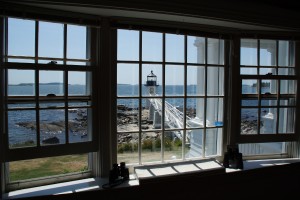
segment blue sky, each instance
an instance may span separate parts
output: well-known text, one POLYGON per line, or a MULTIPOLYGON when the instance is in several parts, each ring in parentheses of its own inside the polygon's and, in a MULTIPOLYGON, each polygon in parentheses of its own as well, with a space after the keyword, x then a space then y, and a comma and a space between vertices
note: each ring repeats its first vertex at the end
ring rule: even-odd
MULTIPOLYGON (((8 55, 29 56, 35 57, 35 21, 31 20, 9 19, 8 38, 8 55)), ((44 57, 63 58, 63 24, 43 22, 39 22, 39 56, 44 57)), ((135 61, 139 61, 139 31, 129 30, 118 30, 118 60, 135 61)), ((81 26, 68 25, 67 46, 67 58, 80 59, 86 58, 86 28, 81 26)), ((153 61, 162 62, 162 40, 163 34, 154 32, 143 32, 142 49, 142 61, 153 61)), ((184 62, 184 35, 166 34, 166 62, 184 62)), ((138 64, 118 64, 118 83, 129 84, 137 84, 139 80, 138 77, 138 64)), ((183 69, 183 65, 166 65, 166 85, 179 85, 183 84, 184 76, 183 69)), ((9 79, 9 84, 29 83, 34 81, 34 71, 30 70, 13 70, 9 79)), ((157 76, 159 85, 162 83, 162 66, 159 64, 144 64, 142 67, 142 84, 144 84, 147 76, 152 70, 157 76)), ((257 60, 257 53, 255 49, 243 48, 241 52, 241 64, 255 64, 257 60)), ((194 44, 196 37, 192 36, 188 36, 187 44, 188 58, 188 62, 193 63, 197 63, 197 48, 194 44)), ((40 82, 44 83, 51 82, 63 82, 62 72, 47 72, 47 76, 42 70, 40 82)), ((74 72, 69 75, 69 84, 85 84, 85 73, 74 72)), ((188 66, 188 84, 196 84, 197 77, 196 76, 197 67, 188 66)), ((270 59, 270 53, 263 51, 260 53, 265 60, 266 65, 270 59)), ((33 60, 24 60, 23 58, 22 62, 33 62, 33 60)), ((44 62, 49 62, 50 60, 44 62)))

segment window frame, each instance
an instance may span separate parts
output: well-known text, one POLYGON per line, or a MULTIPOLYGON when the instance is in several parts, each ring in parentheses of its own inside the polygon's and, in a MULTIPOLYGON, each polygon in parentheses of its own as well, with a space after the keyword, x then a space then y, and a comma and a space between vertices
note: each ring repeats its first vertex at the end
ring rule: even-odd
MULTIPOLYGON (((8 16, 2 16, 0 26, 4 28, 0 31, 1 39, 1 77, 2 75, 1 84, 1 107, 1 122, 5 122, 1 129, 1 147, 3 151, 1 155, 1 185, 6 187, 6 191, 52 183, 91 177, 95 166, 91 164, 92 157, 99 148, 98 142, 99 138, 99 125, 97 125, 97 90, 91 90, 97 85, 96 81, 98 60, 96 55, 97 43, 92 41, 98 41, 97 33, 98 29, 89 25, 77 24, 86 28, 86 38, 83 38, 86 42, 87 59, 81 59, 67 58, 67 27, 69 23, 62 22, 54 20, 49 22, 59 23, 63 25, 63 58, 54 58, 38 57, 38 32, 39 22, 43 22, 43 20, 35 19, 28 19, 34 22, 35 26, 35 52, 34 56, 18 56, 8 55, 8 18, 19 19, 25 19, 20 17, 8 16), (89 127, 88 134, 89 140, 82 142, 69 142, 68 137, 67 127, 64 136, 67 142, 60 144, 42 145, 38 125, 36 131, 36 146, 12 148, 9 147, 8 130, 8 107, 9 103, 30 102, 37 105, 31 109, 38 113, 39 111, 44 109, 38 106, 40 103, 53 101, 57 100, 65 105, 59 108, 65 111, 63 118, 68 119, 68 109, 77 108, 89 109, 87 126, 89 127), (9 162, 30 159, 42 158, 56 156, 72 155, 73 154, 86 154, 88 157, 88 163, 89 169, 84 172, 72 173, 34 179, 30 179, 19 182, 9 182, 9 162), (34 71, 35 81, 34 80, 35 95, 31 96, 8 96, 8 83, 6 78, 10 69, 15 69, 30 70, 34 71), (50 97, 39 95, 39 82, 37 82, 40 71, 60 71, 63 75, 64 94, 62 96, 50 97), (70 72, 86 72, 86 89, 88 90, 86 95, 68 95, 68 74, 70 72), (25 59, 30 59, 34 63, 10 62, 6 61, 10 58, 25 59), (48 60, 59 60, 63 62, 62 64, 49 63, 47 64, 39 63, 40 58, 48 60), (73 107, 68 105, 69 102, 91 102, 85 106, 73 107), (85 62, 87 65, 81 65, 67 64, 67 62, 85 62)), ((65 120, 64 124, 67 125, 69 121, 65 120)))

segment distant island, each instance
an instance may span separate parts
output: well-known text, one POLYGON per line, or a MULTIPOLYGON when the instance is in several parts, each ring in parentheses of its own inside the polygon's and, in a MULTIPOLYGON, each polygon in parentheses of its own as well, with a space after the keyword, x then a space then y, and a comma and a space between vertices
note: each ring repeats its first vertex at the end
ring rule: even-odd
MULTIPOLYGON (((270 87, 270 82, 262 82, 261 85, 261 87, 270 87)), ((257 87, 257 83, 253 83, 252 86, 253 87, 257 87)))
MULTIPOLYGON (((10 84, 7 86, 33 86, 36 84, 32 83, 22 83, 18 84, 10 84)), ((63 85, 63 83, 56 82, 53 82, 49 83, 39 83, 39 85, 63 85)))

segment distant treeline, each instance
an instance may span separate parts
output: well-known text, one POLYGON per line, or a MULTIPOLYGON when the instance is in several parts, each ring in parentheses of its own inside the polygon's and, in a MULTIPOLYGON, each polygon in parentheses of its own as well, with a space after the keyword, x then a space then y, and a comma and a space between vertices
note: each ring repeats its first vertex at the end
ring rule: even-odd
MULTIPOLYGON (((262 82, 261 85, 261 87, 270 87, 270 82, 262 82)), ((257 83, 253 83, 252 87, 256 87, 257 85, 257 83)))

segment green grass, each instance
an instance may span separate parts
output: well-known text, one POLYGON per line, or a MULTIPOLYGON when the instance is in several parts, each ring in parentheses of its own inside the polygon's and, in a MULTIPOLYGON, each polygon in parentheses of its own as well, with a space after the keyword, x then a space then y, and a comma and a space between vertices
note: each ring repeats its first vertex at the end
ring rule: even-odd
POLYGON ((41 158, 39 159, 19 161, 14 162, 10 162, 9 168, 10 170, 10 181, 17 181, 35 178, 39 178, 44 177, 69 173, 86 171, 88 168, 88 157, 86 153, 81 155, 71 155, 56 157, 41 158))

